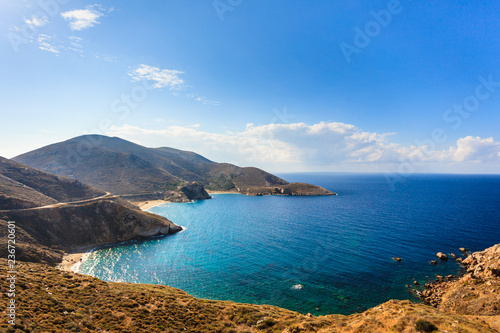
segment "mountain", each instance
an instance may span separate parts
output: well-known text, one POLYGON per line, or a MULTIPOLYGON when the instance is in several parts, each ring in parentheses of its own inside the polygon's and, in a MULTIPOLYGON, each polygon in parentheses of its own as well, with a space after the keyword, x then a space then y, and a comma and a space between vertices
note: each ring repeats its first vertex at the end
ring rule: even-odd
POLYGON ((55 204, 59 202, 67 202, 88 199, 105 195, 104 191, 96 189, 84 184, 77 180, 65 177, 57 176, 32 168, 17 162, 0 157, 0 209, 30 208, 40 206, 55 204))
POLYGON ((51 145, 17 156, 14 160, 51 173, 74 178, 103 190, 119 195, 143 194, 176 190, 187 183, 194 182, 202 184, 206 189, 214 191, 231 191, 251 195, 281 194, 288 195, 333 195, 335 194, 318 186, 298 183, 293 184, 255 167, 240 167, 226 163, 217 163, 195 153, 165 147, 159 148, 147 148, 119 138, 96 135, 86 135, 51 145))

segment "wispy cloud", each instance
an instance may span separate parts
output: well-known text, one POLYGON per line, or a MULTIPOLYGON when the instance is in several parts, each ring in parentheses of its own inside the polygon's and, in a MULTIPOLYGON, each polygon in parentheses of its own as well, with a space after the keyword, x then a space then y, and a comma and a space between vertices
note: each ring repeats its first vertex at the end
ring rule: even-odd
POLYGON ((460 171, 484 172, 500 166, 500 143, 491 138, 483 138, 470 136, 458 139, 455 144, 445 149, 429 151, 428 147, 414 145, 406 146, 390 142, 389 138, 392 133, 378 133, 363 131, 353 125, 336 122, 321 122, 310 126, 304 123, 257 125, 249 124, 245 130, 240 132, 212 133, 200 130, 193 126, 169 126, 160 130, 147 129, 126 125, 119 127, 112 127, 108 134, 118 136, 151 146, 169 146, 181 149, 196 151, 216 161, 236 163, 242 165, 254 165, 270 170, 291 171, 389 171, 396 172, 402 161, 411 160, 422 172, 430 170, 440 172, 460 171))
POLYGON ((218 101, 210 100, 203 96, 192 93, 186 93, 182 91, 189 86, 188 85, 181 75, 186 74, 182 71, 169 69, 160 69, 160 68, 143 64, 142 63, 128 73, 132 80, 133 81, 148 81, 151 83, 151 87, 156 89, 165 88, 172 90, 172 95, 180 97, 183 93, 186 98, 196 101, 205 105, 212 105, 217 106, 221 104, 218 101))
POLYGON ((96 57, 94 58, 98 59, 103 60, 107 62, 115 62, 117 59, 117 57, 109 54, 99 54, 94 56, 96 57))
POLYGON ((70 36, 69 39, 69 44, 68 49, 75 52, 79 53, 83 53, 84 52, 82 42, 83 40, 84 39, 76 36, 70 36))
MULTIPOLYGON (((100 23, 99 20, 104 14, 105 10, 101 6, 97 5, 87 6, 86 9, 79 9, 68 11, 61 13, 61 15, 65 20, 69 21, 69 25, 70 29, 74 31, 78 31, 86 29, 94 26, 100 23)), ((111 8, 108 12, 112 10, 111 8)))
POLYGON ((129 73, 133 81, 149 81, 153 82, 153 88, 159 88, 180 89, 185 86, 185 81, 180 77, 184 72, 176 70, 165 69, 161 69, 157 67, 150 66, 142 64, 130 72, 129 73))
POLYGON ((57 55, 59 54, 62 47, 57 39, 53 36, 46 35, 44 34, 40 34, 37 38, 37 42, 39 46, 39 49, 53 53, 57 55))
POLYGON ((188 99, 192 99, 205 105, 212 105, 216 106, 220 105, 220 102, 216 101, 209 100, 205 97, 190 93, 191 94, 186 94, 186 96, 188 99))
POLYGON ((25 23, 31 28, 37 28, 45 26, 48 22, 48 20, 46 16, 43 16, 33 15, 29 18, 25 19, 25 23))

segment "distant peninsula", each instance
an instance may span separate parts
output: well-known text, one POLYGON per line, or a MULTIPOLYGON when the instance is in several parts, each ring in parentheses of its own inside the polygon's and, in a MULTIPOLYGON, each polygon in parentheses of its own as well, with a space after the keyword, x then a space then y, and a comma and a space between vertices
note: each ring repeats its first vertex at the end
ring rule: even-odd
POLYGON ((240 167, 226 163, 216 163, 196 153, 166 147, 156 148, 148 148, 119 138, 99 135, 84 135, 63 142, 52 144, 18 156, 12 160, 55 175, 70 177, 101 190, 115 194, 132 201, 149 200, 188 201, 192 199, 208 199, 209 197, 205 190, 219 192, 231 192, 254 196, 269 195, 316 196, 335 195, 335 193, 316 185, 301 183, 290 183, 285 180, 255 167, 240 167))

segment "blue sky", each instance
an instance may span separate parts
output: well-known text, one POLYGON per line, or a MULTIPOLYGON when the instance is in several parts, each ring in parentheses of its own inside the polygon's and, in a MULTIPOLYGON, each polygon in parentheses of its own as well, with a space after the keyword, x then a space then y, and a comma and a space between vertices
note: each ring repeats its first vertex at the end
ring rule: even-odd
POLYGON ((115 135, 150 147, 165 146, 196 151, 215 161, 258 166, 274 172, 313 171, 498 173, 500 165, 500 13, 500 3, 491 1, 443 1, 432 3, 409 1, 293 1, 227 0, 205 1, 153 1, 1 0, 0 5, 0 60, 1 67, 0 96, 2 123, 0 156, 11 157, 45 145, 88 133, 115 135))

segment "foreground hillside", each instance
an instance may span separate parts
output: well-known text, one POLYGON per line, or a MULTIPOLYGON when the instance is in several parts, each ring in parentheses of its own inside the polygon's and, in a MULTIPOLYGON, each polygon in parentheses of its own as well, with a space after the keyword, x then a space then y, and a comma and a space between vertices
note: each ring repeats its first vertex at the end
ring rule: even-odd
MULTIPOLYGON (((496 315, 484 316, 480 314, 468 316, 406 301, 390 301, 361 313, 347 316, 337 315, 330 315, 318 317, 301 314, 272 306, 243 304, 225 301, 213 301, 197 299, 180 290, 166 286, 119 283, 109 283, 87 276, 60 271, 47 265, 30 263, 19 263, 16 283, 16 327, 8 326, 6 315, 0 318, 0 331, 5 332, 199 332, 281 332, 285 333, 312 332, 430 332, 435 328, 440 332, 497 332, 493 327, 498 327, 499 311, 496 315)), ((0 259, 0 291, 4 296, 7 291, 6 270, 7 263, 5 259, 0 259)))
POLYGON ((254 167, 240 167, 230 164, 213 162, 198 154, 166 147, 158 148, 147 148, 119 138, 96 135, 86 135, 51 145, 17 156, 14 160, 44 171, 59 175, 71 177, 103 190, 119 195, 169 193, 190 182, 196 182, 213 191, 230 191, 253 195, 279 194, 284 195, 333 195, 334 193, 318 186, 298 183, 292 184, 276 176, 254 167))

